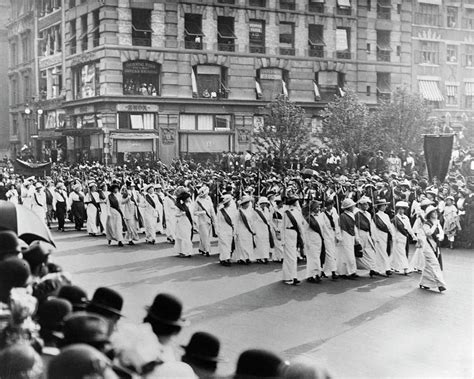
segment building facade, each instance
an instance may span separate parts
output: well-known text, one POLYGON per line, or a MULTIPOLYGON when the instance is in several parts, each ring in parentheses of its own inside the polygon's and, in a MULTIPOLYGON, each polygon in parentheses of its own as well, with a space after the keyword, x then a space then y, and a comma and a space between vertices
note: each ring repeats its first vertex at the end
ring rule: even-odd
MULTIPOLYGON (((9 141, 10 137, 9 106, 9 92, 4 90, 0 95, 0 120, 2 120, 0 127, 0 153, 2 157, 8 154, 10 142, 9 141)), ((8 43, 8 36, 7 25, 9 21, 10 11, 10 0, 0 0, 0 47, 1 51, 8 51, 9 44, 8 43)), ((0 56, 0 88, 8 89, 8 75, 7 75, 9 63, 9 58, 7 53, 0 56)))
POLYGON ((474 135, 474 5, 474 0, 455 1, 451 0, 418 0, 414 10, 413 33, 413 54, 414 58, 413 73, 413 87, 418 89, 424 98, 433 107, 433 115, 440 125, 445 125, 457 132, 461 131, 474 135))
POLYGON ((38 158, 59 156, 70 161, 85 160, 120 163, 133 159, 160 159, 166 163, 181 155, 201 159, 223 151, 243 151, 251 149, 251 132, 262 123, 265 105, 282 92, 305 109, 308 119, 316 129, 322 125, 318 114, 326 103, 350 87, 371 107, 390 95, 392 89, 403 85, 422 93, 440 115, 462 119, 463 125, 472 119, 470 49, 472 43, 471 0, 446 3, 440 0, 411 1, 407 0, 153 0, 40 0, 34 8, 28 0, 24 0, 13 4, 25 4, 20 12, 16 10, 9 25, 10 52, 18 57, 9 69, 11 93, 17 93, 25 71, 34 83, 34 106, 25 98, 11 102, 11 136, 14 143, 32 143, 38 158), (23 35, 29 29, 37 42, 31 51, 37 59, 24 63, 21 52, 23 35), (24 116, 26 108, 35 116, 33 134, 26 126, 32 119, 24 116), (452 45, 457 46, 457 62, 447 58, 452 45), (458 83, 458 100, 451 99, 453 91, 454 83, 458 83), (457 9, 456 21, 444 14, 457 9), (431 54, 432 43, 438 44, 438 54, 431 54))

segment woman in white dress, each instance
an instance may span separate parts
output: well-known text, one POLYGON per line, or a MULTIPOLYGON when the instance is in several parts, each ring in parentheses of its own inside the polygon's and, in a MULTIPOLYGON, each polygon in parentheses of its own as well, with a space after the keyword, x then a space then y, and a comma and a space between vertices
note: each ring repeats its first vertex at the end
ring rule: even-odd
POLYGON ((426 210, 425 215, 425 221, 423 225, 424 236, 423 239, 423 252, 425 259, 425 266, 423 270, 419 286, 422 289, 438 288, 440 292, 446 291, 446 286, 440 263, 440 254, 439 244, 444 238, 444 233, 439 221, 437 209, 433 206, 429 206, 426 210))
POLYGON ((158 205, 159 201, 154 191, 154 184, 150 184, 145 187, 145 193, 142 197, 139 205, 142 212, 143 222, 145 230, 145 241, 151 244, 155 244, 156 239, 157 225, 157 220, 159 216, 158 209, 158 205))
POLYGON ((100 206, 99 201, 100 201, 99 194, 97 191, 97 184, 94 182, 90 182, 88 186, 89 190, 85 197, 84 203, 86 207, 87 221, 87 231, 89 235, 94 236, 101 234, 100 210, 100 206))
POLYGON ((300 283, 297 277, 297 266, 298 248, 302 249, 304 242, 303 228, 304 220, 299 207, 298 198, 294 197, 289 197, 286 202, 288 207, 283 216, 282 238, 283 252, 283 264, 282 271, 284 283, 290 285, 299 285, 300 283))
POLYGON ((257 263, 267 264, 270 257, 270 251, 275 246, 272 232, 270 224, 270 203, 266 197, 260 197, 258 201, 258 205, 255 209, 254 218, 254 225, 256 249, 254 251, 254 257, 257 263))
POLYGON ((134 241, 139 241, 138 230, 138 211, 136 205, 132 200, 131 195, 124 185, 121 190, 120 202, 120 206, 122 210, 124 220, 126 227, 125 237, 125 241, 130 245, 134 245, 134 241))
POLYGON ((338 259, 338 274, 344 279, 348 279, 353 280, 358 277, 357 272, 356 261, 354 253, 354 246, 359 240, 355 226, 355 218, 354 211, 356 203, 351 199, 344 199, 341 205, 343 212, 340 217, 339 220, 341 231, 341 242, 338 259))
POLYGON ((373 237, 375 245, 375 249, 376 255, 375 254, 376 268, 377 272, 388 276, 392 275, 390 261, 391 240, 393 239, 394 231, 393 226, 386 211, 389 202, 382 198, 377 200, 375 205, 377 209, 377 212, 374 217, 374 224, 373 237))
POLYGON ((321 283, 321 257, 323 245, 322 232, 318 220, 318 215, 320 210, 321 202, 317 201, 311 201, 309 205, 303 209, 303 214, 305 218, 304 230, 305 238, 305 251, 307 260, 306 263, 306 277, 308 282, 313 283, 321 283))
POLYGON ((179 257, 184 258, 190 258, 193 250, 193 245, 192 241, 194 232, 194 223, 190 209, 192 202, 190 193, 183 189, 180 193, 178 191, 176 203, 178 210, 175 216, 176 218, 176 224, 175 228, 176 232, 175 249, 179 257))
POLYGON ((235 243, 236 245, 235 258, 239 264, 249 264, 253 258, 255 243, 255 234, 253 222, 254 218, 254 212, 251 206, 252 199, 251 196, 245 195, 239 202, 240 207, 237 214, 236 229, 236 239, 235 243))
POLYGON ((116 184, 112 184, 110 188, 110 193, 107 200, 108 213, 108 217, 106 227, 106 237, 110 246, 112 240, 117 241, 119 247, 123 247, 123 237, 124 223, 123 214, 121 210, 120 205, 119 197, 120 195, 119 190, 119 186, 116 184))
POLYGON ((417 239, 411 227, 409 218, 405 215, 405 211, 409 208, 408 202, 400 201, 396 203, 395 208, 396 213, 393 219, 394 231, 395 229, 393 244, 393 249, 391 257, 391 266, 393 271, 399 273, 406 275, 408 275, 409 269, 409 264, 406 252, 406 250, 409 235, 415 240, 417 239))
POLYGON ((233 215, 229 210, 232 198, 233 197, 229 194, 223 196, 221 204, 221 208, 218 210, 217 217, 217 226, 218 242, 219 260, 221 265, 226 266, 231 266, 231 255, 234 249, 235 241, 234 239, 235 235, 234 228, 235 230, 235 220, 233 219, 233 215))

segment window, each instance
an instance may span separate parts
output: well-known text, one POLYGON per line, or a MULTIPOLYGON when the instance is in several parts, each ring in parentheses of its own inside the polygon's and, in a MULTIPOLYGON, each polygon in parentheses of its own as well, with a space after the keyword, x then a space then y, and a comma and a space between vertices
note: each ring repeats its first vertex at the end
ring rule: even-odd
POLYGON ((75 0, 69 0, 69 8, 71 8, 75 7, 75 0))
POLYGON ((203 48, 202 44, 202 40, 204 35, 202 31, 202 15, 196 14, 185 14, 185 37, 184 35, 185 43, 185 49, 193 49, 200 50, 203 48))
POLYGON ((21 40, 22 50, 22 61, 24 62, 28 62, 31 58, 30 37, 29 39, 30 35, 27 31, 27 33, 22 34, 21 40))
POLYGON ((280 0, 279 3, 279 5, 280 9, 285 10, 295 10, 296 6, 295 5, 295 0, 280 0))
POLYGON ((83 114, 85 115, 80 115, 71 117, 71 124, 72 128, 76 129, 89 128, 96 128, 98 127, 97 116, 96 114, 83 114))
POLYGON ((425 64, 432 64, 436 65, 439 64, 439 43, 435 42, 427 41, 421 41, 420 62, 420 63, 425 64))
POLYGON ((438 5, 426 4, 419 4, 418 12, 415 15, 415 19, 417 24, 423 25, 440 26, 441 23, 440 10, 438 5))
POLYGON ((258 7, 266 7, 266 0, 249 0, 249 6, 258 7))
POLYGON ((455 84, 446 83, 446 105, 457 106, 458 104, 459 99, 458 90, 458 86, 459 85, 455 84))
POLYGON ((179 130, 192 131, 196 130, 201 131, 229 131, 233 129, 232 115, 209 115, 181 114, 180 117, 180 123, 179 130))
POLYGON ((474 109, 474 95, 472 96, 466 96, 465 99, 465 107, 468 109, 474 109))
POLYGON ((324 57, 324 49, 325 45, 324 38, 324 29, 323 25, 318 25, 310 24, 308 31, 309 56, 314 57, 324 57))
POLYGON ((391 18, 391 0, 378 0, 377 5, 377 18, 380 19, 390 20, 391 18))
POLYGON ((337 6, 336 11, 337 9, 337 15, 343 15, 350 16, 352 13, 350 0, 337 0, 337 6))
POLYGON ((382 101, 386 101, 390 100, 391 92, 391 78, 390 73, 382 73, 378 72, 377 75, 377 98, 378 102, 382 101))
POLYGON ((327 102, 333 101, 335 95, 339 93, 339 88, 343 89, 345 85, 345 74, 341 72, 335 71, 320 71, 315 73, 314 83, 318 86, 320 101, 327 102))
POLYGON ((61 8, 61 0, 43 0, 39 1, 39 7, 40 17, 42 17, 48 14, 61 8))
POLYGON ((31 97, 31 85, 30 76, 28 75, 24 75, 23 78, 23 97, 25 104, 31 97))
POLYGON ((275 99, 275 97, 281 94, 284 94, 284 84, 288 92, 289 80, 289 71, 278 68, 268 67, 270 68, 262 68, 257 71, 256 76, 256 80, 258 84, 262 94, 257 93, 257 98, 267 101, 271 101, 275 99))
POLYGON ((324 8, 325 2, 325 0, 309 0, 308 9, 309 12, 318 13, 324 13, 325 11, 325 6, 324 8))
POLYGON ((45 56, 53 55, 61 51, 62 47, 61 34, 61 25, 56 25, 51 27, 40 32, 40 55, 45 56))
POLYGON ((235 41, 236 37, 234 33, 234 17, 218 17, 218 51, 235 51, 235 41))
POLYGON ((466 82, 464 83, 465 87, 465 104, 466 108, 470 109, 474 109, 474 82, 466 82))
POLYGON ((18 133, 18 118, 15 114, 15 116, 12 116, 12 135, 16 136, 18 133))
POLYGON ((198 65, 193 68, 196 81, 197 88, 193 89, 193 92, 196 92, 196 97, 201 98, 209 98, 213 99, 226 98, 229 91, 227 87, 227 71, 225 67, 214 65, 198 65))
POLYGON ((249 49, 250 53, 256 53, 265 54, 265 21, 261 20, 249 20, 249 49))
POLYGON ((466 17, 463 18, 463 28, 467 29, 474 30, 474 9, 465 9, 465 13, 466 17))
POLYGON ((453 7, 449 6, 447 8, 447 27, 450 28, 456 28, 458 24, 457 23, 458 15, 458 11, 457 7, 453 7))
POLYGON ((448 63, 457 63, 458 59, 458 53, 457 46, 455 45, 447 45, 447 49, 446 58, 448 63))
POLYGON ((126 95, 159 96, 160 91, 160 65, 154 62, 141 60, 137 60, 123 63, 123 93, 126 95))
POLYGON ((18 102, 18 82, 16 77, 15 77, 10 80, 11 97, 11 103, 12 105, 16 105, 18 102))
POLYGON ((155 113, 136 113, 118 112, 118 128, 121 129, 147 130, 151 130, 155 129, 155 113))
POLYGON ((16 66, 18 63, 18 54, 17 45, 15 42, 11 42, 10 45, 10 65, 12 66, 16 66))
POLYGON ((294 42, 295 38, 294 37, 294 24, 292 23, 281 22, 279 26, 279 51, 281 55, 295 55, 294 42))
POLYGON ((70 54, 76 54, 77 50, 77 46, 76 33, 77 35, 76 26, 76 20, 72 20, 69 24, 70 32, 69 42, 70 48, 70 54))
POLYGON ((135 46, 151 46, 151 38, 152 34, 151 23, 151 10, 147 9, 132 8, 132 44, 135 46))
POLYGON ((216 2, 223 4, 235 4, 235 0, 219 0, 216 2))
POLYGON ((474 67, 474 45, 466 45, 465 65, 467 67, 474 67))
POLYGON ((94 62, 96 63, 91 63, 80 66, 74 67, 72 71, 73 73, 73 95, 75 99, 87 98, 97 96, 100 94, 99 69, 99 62, 94 62))
POLYGON ((346 28, 337 28, 336 31, 336 58, 343 59, 351 59, 350 38, 350 29, 346 28))
POLYGON ((390 31, 385 31, 377 30, 377 61, 390 62, 391 58, 391 53, 392 49, 390 45, 390 31))
POLYGON ((87 14, 82 16, 81 17, 81 35, 79 38, 81 45, 81 50, 85 52, 88 48, 88 25, 87 14))
POLYGON ((92 14, 93 24, 93 28, 91 32, 92 36, 93 47, 95 47, 99 46, 100 38, 100 17, 99 10, 95 10, 92 14))

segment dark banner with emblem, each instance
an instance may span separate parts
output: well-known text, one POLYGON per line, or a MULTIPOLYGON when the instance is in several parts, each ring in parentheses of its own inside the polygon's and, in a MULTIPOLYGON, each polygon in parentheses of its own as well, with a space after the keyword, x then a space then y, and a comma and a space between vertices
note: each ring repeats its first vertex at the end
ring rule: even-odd
POLYGON ((433 135, 424 135, 424 152, 429 178, 431 181, 435 176, 443 183, 448 171, 451 158, 454 135, 445 135, 441 136, 433 135))

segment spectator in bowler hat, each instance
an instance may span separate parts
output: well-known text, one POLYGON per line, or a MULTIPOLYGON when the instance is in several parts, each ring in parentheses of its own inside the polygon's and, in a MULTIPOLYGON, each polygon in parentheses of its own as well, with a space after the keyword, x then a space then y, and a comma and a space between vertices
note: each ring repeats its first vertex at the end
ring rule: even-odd
POLYGON ((121 312, 123 305, 123 297, 119 293, 112 289, 105 287, 100 287, 96 289, 96 290, 91 300, 85 309, 89 312, 99 314, 107 320, 109 324, 109 335, 111 335, 114 330, 117 323, 122 316, 121 312))
POLYGON ((199 378, 208 378, 213 377, 217 369, 218 362, 224 360, 219 356, 220 346, 220 342, 218 338, 211 334, 204 332, 198 332, 193 334, 187 346, 183 346, 185 353, 182 358, 182 361, 190 365, 199 378))
POLYGON ((73 310, 75 312, 82 311, 86 308, 88 301, 88 297, 86 291, 80 287, 75 285, 64 285, 59 291, 57 297, 67 300, 72 304, 73 310))
POLYGON ((281 375, 285 367, 285 362, 276 354, 270 351, 256 349, 252 349, 243 352, 238 359, 236 371, 233 379, 276 378, 281 378, 281 375))
POLYGON ((0 231, 0 261, 12 257, 19 257, 21 251, 21 247, 20 242, 17 236, 14 232, 9 230, 0 231))

